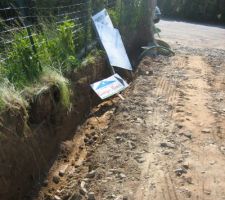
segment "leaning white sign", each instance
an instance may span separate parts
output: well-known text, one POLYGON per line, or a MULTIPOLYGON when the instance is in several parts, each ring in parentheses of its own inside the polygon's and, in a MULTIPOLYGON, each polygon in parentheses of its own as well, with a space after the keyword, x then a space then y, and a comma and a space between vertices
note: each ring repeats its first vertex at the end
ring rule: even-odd
POLYGON ((114 74, 114 75, 108 78, 98 82, 92 84, 91 86, 92 88, 95 92, 101 99, 105 99, 114 95, 120 92, 128 87, 128 85, 118 74, 114 74))
POLYGON ((128 57, 120 34, 118 30, 114 28, 110 18, 106 10, 104 8, 104 10, 100 12, 94 16, 92 18, 98 34, 102 44, 108 56, 109 60, 111 66, 118 67, 129 70, 132 70, 132 67, 128 57))

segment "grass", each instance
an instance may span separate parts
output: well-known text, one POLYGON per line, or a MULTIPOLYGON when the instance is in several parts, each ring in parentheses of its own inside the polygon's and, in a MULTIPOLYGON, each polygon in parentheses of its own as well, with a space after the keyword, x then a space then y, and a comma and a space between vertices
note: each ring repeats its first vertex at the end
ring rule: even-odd
POLYGON ((26 108, 28 105, 27 101, 22 97, 20 92, 17 90, 15 88, 11 83, 6 80, 2 80, 1 82, 0 93, 0 111, 6 109, 4 108, 8 107, 16 109, 19 109, 22 105, 22 107, 26 108))
POLYGON ((70 108, 71 100, 70 102, 71 94, 69 81, 59 72, 58 72, 54 70, 48 71, 46 71, 41 78, 41 83, 45 85, 53 85, 58 87, 60 94, 60 102, 62 106, 68 109, 70 108))
MULTIPOLYGON (((21 29, 20 31, 12 32, 7 35, 1 36, 4 41, 13 41, 4 47, 0 53, 0 60, 6 58, 5 62, 0 61, 0 111, 1 111, 8 107, 12 107, 20 105, 26 107, 28 106, 24 95, 27 91, 31 91, 35 94, 48 85, 54 85, 58 87, 60 92, 60 101, 63 107, 70 108, 70 100, 71 94, 69 81, 63 75, 69 73, 67 72, 83 66, 81 64, 82 61, 77 58, 79 51, 84 47, 85 37, 84 29, 79 29, 76 21, 69 20, 59 24, 57 24, 50 22, 42 22, 39 26, 39 30, 31 29, 32 35, 34 42, 35 52, 30 42, 30 38, 26 29, 21 29)), ((115 11, 110 10, 111 15, 115 23, 118 23, 118 16, 115 11)), ((94 55, 87 56, 87 62, 94 63, 94 55)), ((4 29, 7 25, 2 25, 4 29)))
MULTIPOLYGON (((63 77, 64 72, 69 71, 79 66, 80 62, 76 56, 77 53, 73 31, 76 26, 75 22, 71 21, 67 21, 59 25, 45 25, 42 32, 40 32, 33 30, 34 35, 33 38, 37 53, 33 51, 26 29, 19 32, 13 33, 8 37, 13 41, 10 46, 8 46, 6 51, 0 55, 0 58, 8 57, 6 61, 0 63, 0 110, 3 110, 5 107, 12 106, 17 102, 23 105, 25 101, 21 95, 21 91, 27 88, 43 84, 53 84, 59 88, 60 92, 60 101, 62 105, 68 108, 70 104, 70 93, 68 80, 63 77)), ((78 44, 82 46, 82 41, 78 44)))

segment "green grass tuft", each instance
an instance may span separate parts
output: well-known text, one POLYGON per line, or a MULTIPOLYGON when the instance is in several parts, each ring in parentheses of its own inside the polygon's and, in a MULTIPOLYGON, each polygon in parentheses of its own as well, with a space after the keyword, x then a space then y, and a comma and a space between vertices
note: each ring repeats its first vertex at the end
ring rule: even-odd
POLYGON ((0 92, 0 111, 4 110, 6 108, 12 108, 19 109, 21 106, 25 108, 28 107, 28 104, 26 100, 24 99, 19 91, 15 89, 14 85, 13 85, 7 80, 2 80, 0 83, 1 83, 0 92))
POLYGON ((54 70, 50 70, 52 71, 46 71, 41 78, 41 81, 39 81, 43 84, 44 83, 48 85, 52 85, 57 86, 60 92, 60 102, 65 108, 69 109, 71 104, 71 94, 69 81, 64 77, 62 76, 64 75, 60 74, 61 73, 54 70))

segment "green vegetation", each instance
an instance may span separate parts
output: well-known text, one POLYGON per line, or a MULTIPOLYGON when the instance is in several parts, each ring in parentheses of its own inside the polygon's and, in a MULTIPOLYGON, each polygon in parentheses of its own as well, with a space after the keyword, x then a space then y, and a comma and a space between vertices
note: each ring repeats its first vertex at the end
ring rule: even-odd
POLYGON ((42 84, 45 83, 47 85, 53 85, 57 87, 58 87, 60 94, 60 102, 62 106, 68 109, 69 109, 70 105, 70 97, 71 95, 69 81, 61 74, 53 69, 52 70, 46 71, 41 78, 41 82, 42 84))
POLYGON ((0 111, 6 107, 14 108, 15 109, 19 109, 21 105, 24 108, 26 108, 28 105, 26 101, 23 97, 22 99, 21 93, 17 90, 15 88, 9 81, 5 79, 0 81, 1 86, 0 89, 0 111))
MULTIPOLYGON (((23 97, 24 91, 28 90, 33 91, 33 94, 47 85, 54 85, 58 87, 60 91, 60 102, 64 107, 69 108, 70 104, 70 85, 68 80, 64 78, 64 75, 73 70, 82 66, 82 60, 78 59, 78 55, 83 47, 84 49, 85 40, 91 40, 94 36, 91 23, 88 22, 88 29, 79 29, 79 24, 84 21, 76 21, 69 18, 63 17, 64 22, 56 24, 53 20, 44 21, 37 16, 34 26, 30 29, 34 43, 32 46, 27 29, 18 30, 7 35, 2 35, 0 40, 11 41, 4 46, 4 50, 0 52, 0 60, 6 58, 5 62, 0 61, 0 110, 11 105, 13 106, 15 102, 20 103, 25 106, 26 102, 23 97)), ((116 0, 116 8, 111 8, 108 10, 113 22, 121 31, 122 36, 129 53, 129 49, 136 49, 141 47, 143 43, 147 43, 153 40, 151 14, 152 16, 151 6, 148 0, 116 0), (134 43, 138 43, 135 47, 134 43)), ((98 0, 94 1, 90 1, 90 4, 86 4, 82 8, 89 6, 87 13, 89 18, 91 14, 95 13, 105 7, 107 0, 98 0)), ((34 6, 47 7, 59 6, 57 2, 53 0, 48 1, 42 0, 37 0, 34 6)), ((1 30, 11 29, 15 24, 7 25, 1 24, 1 30)), ((85 60, 90 63, 94 62, 94 57, 92 53, 85 60)), ((63 2, 67 5, 75 4, 73 0, 67 0, 63 2)), ((47 13, 44 11, 44 15, 54 15, 54 11, 47 13)), ((4 1, 1 5, 8 5, 8 1, 4 1)))
MULTIPOLYGON (((15 94, 15 91, 21 91, 26 87, 43 81, 43 77, 48 77, 49 83, 54 84, 59 88, 61 97, 62 106, 69 107, 70 101, 69 82, 63 77, 63 73, 78 67, 80 63, 76 56, 77 52, 75 48, 73 29, 76 26, 74 21, 67 21, 55 27, 49 27, 45 26, 43 27, 44 31, 40 32, 33 30, 33 38, 37 53, 34 53, 29 40, 26 30, 11 34, 12 44, 8 48, 7 55, 1 55, 7 57, 6 62, 1 62, 0 69, 0 78, 3 80, 7 80, 12 85, 1 83, 0 108, 1 109, 8 105, 9 96, 5 94, 7 90, 12 91, 9 93, 15 94)), ((22 98, 20 94, 16 92, 16 97, 22 98)), ((12 99, 16 99, 15 96, 11 95, 12 99)), ((80 41, 80 45, 82 45, 80 41)))
POLYGON ((158 3, 161 9, 163 14, 167 16, 177 17, 189 19, 193 20, 210 21, 215 21, 225 23, 225 1, 223 0, 196 0, 192 1, 188 0, 159 0, 158 3))

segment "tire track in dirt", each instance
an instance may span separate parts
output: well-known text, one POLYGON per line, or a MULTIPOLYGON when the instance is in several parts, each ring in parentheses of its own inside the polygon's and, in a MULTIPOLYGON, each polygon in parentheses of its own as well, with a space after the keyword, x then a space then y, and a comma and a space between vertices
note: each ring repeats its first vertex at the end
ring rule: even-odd
MULTIPOLYGON (((82 142, 75 138, 73 142, 75 146, 69 156, 71 166, 53 194, 57 194, 58 188, 70 193, 71 189, 65 189, 73 186, 73 192, 87 200, 88 193, 80 194, 81 184, 85 181, 87 192, 94 192, 96 200, 183 200, 225 200, 224 184, 225 176, 224 172, 225 164, 225 157, 219 147, 225 144, 222 140, 225 127, 223 120, 225 116, 225 111, 223 117, 214 111, 225 105, 225 101, 219 100, 225 96, 223 83, 217 83, 214 90, 214 81, 224 82, 223 78, 212 72, 211 68, 201 56, 190 54, 178 53, 177 55, 168 59, 163 58, 161 62, 151 58, 145 58, 141 65, 140 74, 127 92, 125 99, 116 106, 116 110, 112 117, 105 116, 104 112, 98 116, 98 112, 89 118, 79 132, 82 136, 82 140, 88 137, 93 132, 102 139, 91 145, 85 144, 83 150, 86 156, 82 165, 82 158, 78 168, 72 165, 71 161, 76 157, 76 150, 82 142), (93 177, 87 179, 87 175, 93 170, 97 174, 93 177), (154 72, 152 76, 146 75, 145 71, 149 71, 151 67, 154 72), (67 180, 74 182, 75 186, 71 185, 67 180), (75 171, 70 174, 70 169, 75 171), (216 103, 220 104, 217 109, 216 103)), ((65 165, 61 164, 56 171, 57 172, 65 165)))
MULTIPOLYGON (((149 200, 153 199, 160 200, 178 200, 178 198, 174 187, 173 180, 167 168, 167 165, 162 166, 162 170, 158 168, 157 157, 158 146, 159 142, 154 142, 155 138, 150 138, 149 153, 150 154, 146 154, 146 162, 143 168, 142 175, 142 179, 145 183, 140 186, 137 191, 134 199, 141 200, 149 200), (162 182, 159 185, 158 182, 162 182)), ((172 116, 174 111, 169 106, 173 106, 177 104, 178 98, 178 93, 174 84, 170 82, 166 76, 161 77, 157 77, 155 86, 155 90, 153 90, 152 94, 146 97, 147 105, 152 106, 152 99, 154 99, 156 103, 154 105, 154 112, 146 118, 149 129, 156 128, 157 132, 161 130, 163 132, 168 131, 168 126, 163 123, 164 119, 161 113, 166 113, 167 118, 168 122, 172 116)), ((175 129, 175 124, 170 124, 169 130, 172 131, 175 129)), ((147 80, 151 82, 151 79, 147 80)), ((158 137, 157 135, 154 136, 158 137)))
POLYGON ((211 98, 209 92, 209 86, 207 83, 207 77, 212 75, 208 65, 203 61, 202 57, 198 56, 192 56, 189 60, 187 71, 189 78, 185 84, 189 86, 186 92, 189 99, 188 101, 184 101, 184 109, 189 112, 193 115, 187 120, 183 122, 184 128, 187 130, 192 132, 194 139, 194 141, 185 146, 191 151, 190 157, 186 160, 190 166, 190 172, 189 176, 193 179, 193 184, 189 186, 185 186, 192 192, 192 199, 208 200, 213 199, 222 199, 223 192, 217 187, 219 186, 217 181, 225 180, 224 177, 217 178, 217 173, 220 172, 222 173, 221 168, 225 163, 224 157, 222 155, 217 149, 214 143, 212 135, 214 134, 214 128, 211 126, 215 123, 215 119, 212 113, 207 107, 207 105, 211 98), (216 163, 220 163, 220 166, 216 166, 216 163))
POLYGON ((152 98, 158 103, 154 103, 154 112, 146 119, 149 129, 155 129, 154 135, 149 142, 149 154, 146 154, 146 162, 143 167, 142 176, 143 183, 141 183, 137 191, 134 199, 141 200, 147 200, 151 199, 162 200, 173 200, 192 199, 200 200, 223 199, 223 191, 220 183, 225 180, 225 176, 217 177, 218 172, 222 173, 225 162, 224 156, 220 152, 214 142, 213 137, 215 130, 213 126, 215 119, 213 113, 208 109, 208 105, 211 100, 209 91, 210 87, 207 83, 207 78, 212 75, 210 68, 203 60, 201 56, 177 56, 172 59, 170 72, 166 67, 162 74, 167 74, 168 76, 159 77, 155 80, 156 86, 152 94, 146 97, 147 105, 151 106, 152 98), (172 150, 173 160, 168 160, 172 157, 167 158, 161 154, 165 151, 161 151, 159 145, 161 141, 168 141, 171 137, 177 146, 177 148, 172 150), (174 171, 178 165, 180 156, 182 164, 188 168, 186 174, 177 177, 174 171), (186 133, 191 133, 192 139, 184 139, 185 135, 189 135, 186 133), (172 109, 167 109, 169 105, 172 109), (217 167, 215 163, 220 163, 217 167))

